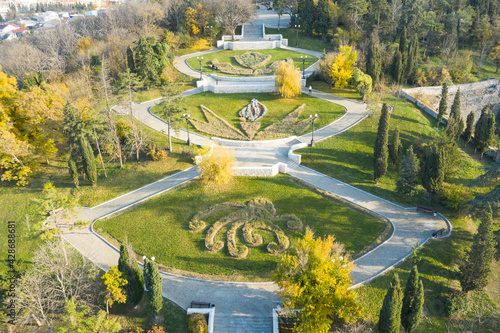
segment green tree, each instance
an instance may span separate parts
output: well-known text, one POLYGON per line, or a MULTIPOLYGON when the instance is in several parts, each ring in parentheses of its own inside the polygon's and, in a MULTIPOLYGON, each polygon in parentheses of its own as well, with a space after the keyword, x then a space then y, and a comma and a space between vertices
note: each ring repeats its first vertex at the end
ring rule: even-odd
POLYGON ((402 68, 403 68, 402 72, 402 76, 403 76, 407 73, 404 72, 406 68, 407 62, 407 42, 408 44, 407 37, 407 33, 406 26, 404 26, 401 30, 399 46, 399 52, 401 53, 402 61, 402 68))
POLYGON ((481 222, 478 228, 478 231, 474 237, 472 246, 464 262, 460 267, 460 283, 463 291, 468 292, 474 290, 481 290, 485 288, 488 283, 488 278, 491 272, 491 265, 495 252, 495 240, 493 232, 492 210, 490 205, 485 205, 480 207, 477 215, 481 222))
POLYGON ((303 238, 298 241, 294 249, 284 254, 273 276, 273 280, 278 286, 278 294, 284 302, 283 306, 289 310, 300 309, 298 322, 293 332, 306 332, 325 333, 329 331, 332 317, 351 322, 357 320, 361 314, 361 309, 352 290, 348 289, 352 282, 350 275, 352 265, 343 255, 343 246, 335 242, 335 238, 330 235, 323 239, 314 237, 313 232, 307 229, 303 238))
POLYGON ((390 143, 389 148, 389 155, 392 163, 394 166, 397 162, 399 156, 402 149, 402 144, 399 135, 399 129, 400 128, 396 127, 393 133, 391 145, 390 143))
POLYGON ((306 32, 308 35, 312 34, 314 26, 316 15, 316 7, 313 0, 305 0, 300 15, 300 21, 302 30, 306 32))
POLYGON ((404 293, 401 314, 401 323, 407 333, 414 331, 421 319, 422 315, 424 300, 424 289, 422 281, 420 279, 416 264, 414 265, 409 276, 404 293))
POLYGON ((357 91, 363 95, 363 99, 366 99, 366 96, 372 92, 372 79, 370 75, 363 73, 358 67, 354 68, 352 79, 357 91))
POLYGON ((475 116, 473 111, 471 111, 467 117, 466 123, 466 127, 464 132, 463 135, 465 142, 465 146, 470 142, 474 128, 474 124, 475 116))
POLYGON ((318 0, 316 7, 314 26, 315 31, 322 36, 323 39, 325 39, 329 30, 331 26, 331 6, 329 0, 318 0))
POLYGON ((276 12, 278 15, 278 32, 280 29, 280 24, 281 16, 283 15, 285 7, 284 6, 284 0, 275 0, 273 4, 273 8, 276 12))
POLYGON ((394 80, 398 85, 402 82, 403 74, 404 70, 403 69, 402 55, 398 48, 396 49, 394 53, 393 59, 391 67, 391 74, 394 80))
POLYGON ((144 290, 144 280, 140 269, 137 262, 134 258, 134 254, 132 248, 129 244, 122 244, 120 247, 120 256, 118 264, 118 270, 123 273, 123 278, 128 281, 124 288, 128 303, 135 307, 141 300, 143 296, 144 290))
POLYGON ((134 54, 132 49, 131 46, 128 46, 127 49, 127 65, 131 72, 135 74, 136 68, 134 54))
POLYGON ((484 152, 486 152, 492 144, 495 134, 495 118, 494 114, 490 111, 489 106, 485 106, 482 111, 475 128, 474 135, 475 151, 479 150, 482 159, 484 152))
POLYGON ((75 186, 76 187, 80 186, 79 185, 79 176, 78 169, 74 160, 71 154, 68 160, 68 167, 70 175, 75 186))
POLYGON ((380 178, 384 176, 387 170, 388 150, 388 142, 389 120, 390 115, 388 106, 385 102, 382 108, 378 126, 377 136, 375 141, 374 150, 373 162, 374 166, 374 178, 375 184, 378 184, 380 178))
POLYGON ((183 120, 181 116, 186 110, 184 103, 184 99, 182 95, 182 91, 176 86, 172 82, 162 86, 162 94, 164 98, 162 102, 159 106, 161 111, 163 115, 167 120, 168 125, 167 130, 168 139, 169 143, 169 151, 171 154, 173 150, 171 137, 171 133, 174 128, 182 125, 183 120))
POLYGON ((155 37, 148 37, 140 36, 138 41, 133 42, 137 45, 133 49, 135 52, 135 62, 136 72, 147 86, 151 85, 156 86, 161 85, 161 75, 163 71, 170 63, 169 52, 169 48, 167 44, 157 42, 155 37))
POLYGON ((405 195, 409 195, 413 194, 416 190, 417 182, 417 178, 419 171, 420 167, 419 166, 420 164, 416 154, 413 151, 413 146, 410 146, 407 151, 405 156, 399 168, 400 180, 397 181, 397 191, 405 195))
POLYGON ((455 96, 454 101, 452 105, 446 129, 446 135, 451 139, 457 140, 458 139, 460 123, 461 119, 460 94, 460 87, 455 96))
POLYGON ((77 303, 71 299, 67 299, 61 319, 56 331, 58 333, 93 333, 98 332, 115 333, 119 332, 122 328, 119 322, 115 319, 106 319, 106 312, 100 310, 95 316, 89 316, 90 307, 86 306, 77 306, 77 303))
POLYGON ((157 263, 153 260, 146 260, 144 273, 145 273, 144 279, 146 284, 147 293, 151 309, 155 314, 155 318, 163 307, 162 284, 162 279, 158 267, 157 263), (146 265, 149 267, 146 269, 146 265))
POLYGON ((368 47, 366 65, 367 73, 371 76, 374 83, 379 82, 382 69, 382 58, 380 48, 378 35, 377 31, 373 31, 370 37, 370 42, 368 47))
POLYGON ((400 331, 401 321, 402 297, 402 293, 399 279, 398 274, 394 274, 394 276, 391 282, 391 285, 384 299, 382 307, 380 313, 379 317, 378 328, 379 332, 384 333, 397 333, 400 331))
POLYGON ((448 84, 445 82, 442 87, 441 97, 439 105, 437 119, 437 123, 436 125, 438 128, 447 110, 447 106, 448 88, 448 84))
POLYGON ((444 179, 444 159, 443 152, 442 148, 433 145, 429 150, 427 154, 426 158, 422 172, 422 184, 429 194, 431 201, 433 196, 440 190, 444 179))
POLYGON ((416 83, 417 75, 417 63, 418 57, 417 59, 418 49, 418 39, 417 34, 414 34, 411 39, 408 48, 408 55, 406 65, 405 74, 408 82, 412 83, 416 83))
POLYGON ((97 177, 96 162, 94 154, 92 149, 89 143, 83 135, 79 137, 79 148, 84 171, 92 185, 95 186, 97 185, 97 177))

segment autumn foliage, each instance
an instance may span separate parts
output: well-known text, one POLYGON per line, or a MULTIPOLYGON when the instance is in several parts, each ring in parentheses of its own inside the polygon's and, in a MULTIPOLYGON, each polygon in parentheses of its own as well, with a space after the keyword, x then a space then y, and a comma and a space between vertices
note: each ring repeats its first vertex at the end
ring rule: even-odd
POLYGON ((208 191, 218 191, 227 189, 231 186, 234 175, 233 174, 233 168, 235 164, 235 158, 233 154, 233 151, 214 142, 210 142, 212 143, 203 147, 202 155, 196 157, 196 161, 202 182, 208 191))
POLYGON ((301 74, 298 68, 293 65, 293 63, 282 61, 278 66, 275 72, 276 76, 276 86, 281 96, 287 98, 297 96, 301 94, 301 74))

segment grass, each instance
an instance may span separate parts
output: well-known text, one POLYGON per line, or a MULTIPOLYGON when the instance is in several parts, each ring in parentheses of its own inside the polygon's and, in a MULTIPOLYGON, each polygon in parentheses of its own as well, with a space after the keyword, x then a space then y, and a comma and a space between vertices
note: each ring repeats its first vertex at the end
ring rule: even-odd
MULTIPOLYGON (((269 280, 271 272, 275 269, 279 257, 268 254, 264 247, 273 239, 269 233, 263 233, 266 241, 261 247, 251 247, 247 258, 241 260, 230 258, 226 247, 220 253, 212 253, 205 249, 204 240, 205 232, 191 232, 187 225, 194 214, 215 204, 229 201, 244 202, 257 197, 263 197, 273 201, 278 214, 294 214, 303 220, 304 225, 309 226, 320 236, 332 234, 345 245, 347 250, 355 253, 360 251, 377 237, 385 229, 385 224, 381 222, 327 199, 302 187, 284 175, 271 178, 236 178, 231 191, 220 193, 206 193, 198 181, 147 202, 130 211, 111 219, 96 222, 95 227, 101 234, 108 234, 122 242, 126 237, 139 255, 155 256, 157 261, 165 266, 167 271, 214 279, 249 280, 269 280)), ((276 221, 288 236, 292 247, 303 232, 288 230, 284 221, 276 221)), ((208 222, 216 222, 214 218, 208 222)))
MULTIPOLYGON (((334 49, 333 45, 324 41, 320 38, 308 36, 306 34, 304 31, 299 30, 298 35, 298 47, 300 48, 312 50, 321 52, 324 50, 328 51, 334 49)), ((266 34, 282 34, 284 38, 288 39, 288 45, 294 47, 295 47, 297 39, 297 34, 296 29, 290 28, 283 28, 279 30, 275 28, 266 28, 266 34)))
POLYGON ((356 89, 351 87, 341 88, 332 88, 331 90, 327 82, 321 81, 313 81, 309 79, 306 84, 307 87, 312 86, 312 88, 320 91, 328 93, 345 98, 357 101, 363 101, 363 97, 356 89))
MULTIPOLYGON (((245 50, 224 50, 204 55, 201 63, 204 73, 212 73, 211 62, 212 60, 216 59, 221 63, 227 62, 234 66, 233 67, 242 69, 247 67, 241 66, 234 58, 234 56, 249 52, 245 50)), ((259 53, 272 56, 271 60, 264 66, 267 67, 276 61, 281 61, 290 58, 294 61, 294 64, 302 69, 302 63, 301 56, 306 56, 306 54, 277 48, 278 49, 264 50, 258 50, 259 53)), ((188 65, 198 71, 200 67, 197 57, 192 57, 187 60, 188 65)), ((318 60, 315 56, 307 55, 307 59, 305 63, 305 69, 318 60)), ((239 75, 231 75, 219 72, 213 72, 218 75, 231 76, 241 76, 239 75)))
MULTIPOLYGON (((262 124, 260 129, 261 131, 268 126, 280 120, 292 111, 302 104, 307 104, 298 121, 308 118, 310 114, 318 114, 318 118, 314 124, 319 128, 325 126, 337 119, 346 112, 343 108, 335 104, 304 94, 299 97, 293 98, 283 98, 274 93, 249 93, 227 94, 220 95, 209 92, 205 92, 185 98, 186 111, 193 118, 206 121, 199 105, 206 106, 228 122, 237 129, 242 130, 240 123, 238 112, 249 103, 252 98, 255 98, 265 105, 268 110, 265 116, 259 120, 262 124)), ((159 106, 154 106, 151 111, 161 117, 161 110, 159 106)), ((305 132, 309 131, 308 127, 305 132)))

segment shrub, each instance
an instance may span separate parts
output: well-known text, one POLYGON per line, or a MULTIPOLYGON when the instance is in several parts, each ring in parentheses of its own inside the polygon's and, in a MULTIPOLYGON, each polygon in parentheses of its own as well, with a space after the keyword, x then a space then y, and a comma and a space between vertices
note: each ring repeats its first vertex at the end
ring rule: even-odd
POLYGON ((248 247, 243 245, 238 247, 236 244, 237 240, 236 239, 236 233, 239 228, 244 224, 247 222, 245 221, 237 221, 239 222, 234 222, 231 226, 227 231, 227 241, 228 251, 231 256, 236 258, 239 259, 245 258, 248 254, 248 247))
POLYGON ((249 68, 254 69, 264 66, 271 58, 272 57, 271 55, 267 55, 267 56, 261 53, 257 52, 247 52, 245 53, 234 57, 235 59, 241 66, 249 68))
POLYGON ((150 146, 147 155, 148 156, 154 161, 163 160, 167 158, 168 156, 168 152, 161 148, 155 146, 157 145, 152 145, 154 146, 150 146))
POLYGON ((276 86, 281 96, 287 98, 294 97, 300 95, 302 90, 301 83, 301 74, 298 68, 293 65, 293 63, 285 62, 281 62, 276 69, 276 86))
POLYGON ((188 321, 188 325, 190 333, 208 333, 208 326, 204 315, 199 313, 193 313, 195 314, 191 314, 188 321))
POLYGON ((472 194, 468 188, 462 186, 456 187, 444 184, 443 185, 439 194, 442 202, 446 207, 454 210, 458 210, 463 202, 465 202, 473 198, 472 194))

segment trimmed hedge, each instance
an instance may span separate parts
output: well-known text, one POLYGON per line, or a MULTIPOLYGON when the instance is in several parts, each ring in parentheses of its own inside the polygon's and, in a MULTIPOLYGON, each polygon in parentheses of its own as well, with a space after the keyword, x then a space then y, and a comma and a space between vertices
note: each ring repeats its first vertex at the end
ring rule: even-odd
POLYGON ((204 315, 199 313, 194 313, 189 316, 188 323, 188 325, 190 333, 208 333, 208 325, 204 315))

